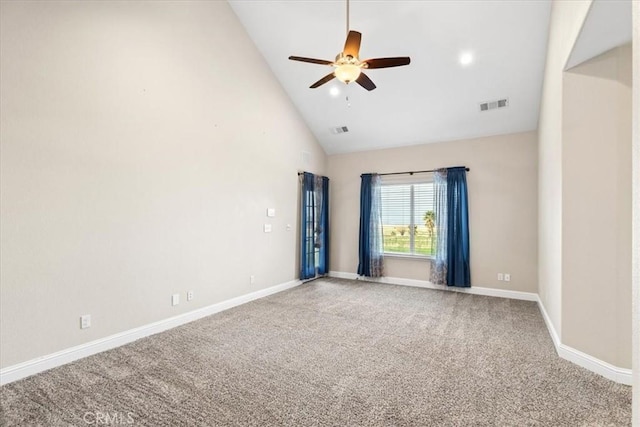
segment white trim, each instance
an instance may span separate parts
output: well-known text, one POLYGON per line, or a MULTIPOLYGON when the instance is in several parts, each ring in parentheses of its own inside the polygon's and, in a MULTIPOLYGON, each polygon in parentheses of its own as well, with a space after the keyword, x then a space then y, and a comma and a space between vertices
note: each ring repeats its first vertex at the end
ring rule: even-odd
POLYGON ((600 375, 610 380, 627 385, 632 385, 632 370, 624 368, 617 367, 564 344, 560 344, 560 346, 556 348, 559 356, 575 364, 600 375))
POLYGON ((632 385, 632 370, 630 369, 617 367, 571 347, 562 343, 558 334, 548 315, 548 314, 541 300, 538 298, 538 305, 551 337, 557 353, 560 357, 582 367, 600 375, 610 380, 627 385, 632 385))
POLYGON ((98 353, 124 345, 145 337, 159 333, 219 312, 295 287, 302 283, 298 280, 294 280, 250 293, 172 317, 155 322, 60 351, 1 369, 0 374, 0 385, 7 384, 18 380, 71 362, 98 353))
POLYGON ((541 313, 553 342, 555 348, 557 353, 559 348, 561 344, 560 336, 558 334, 540 298, 538 298, 537 302, 541 313))
POLYGON ((384 252, 384 257, 386 258, 390 258, 409 259, 421 261, 429 261, 435 259, 433 256, 404 253, 384 252))
MULTIPOLYGON (((0 386, 36 374, 69 363, 82 358, 124 345, 137 340, 202 318, 300 285, 301 281, 293 280, 192 311, 87 343, 1 369, 0 374, 0 386)), ((385 277, 376 279, 366 278, 366 280, 381 283, 425 288, 531 301, 537 301, 557 352, 560 357, 616 382, 628 385, 632 385, 632 370, 617 367, 561 343, 558 335, 538 295, 531 293, 479 287, 453 289, 433 284, 427 281, 399 278, 385 277)), ((339 278, 356 280, 363 279, 354 273, 331 271, 328 276, 339 278)))
POLYGON ((483 287, 475 287, 465 288, 449 287, 441 285, 435 285, 429 281, 392 277, 383 277, 377 278, 361 277, 354 273, 350 273, 334 271, 330 271, 328 276, 339 278, 357 280, 363 280, 380 283, 407 286, 441 290, 479 295, 505 298, 532 301, 538 301, 538 296, 534 293, 483 287))
POLYGON ((351 273, 335 271, 330 271, 329 273, 329 277, 337 278, 354 280, 358 280, 359 276, 355 273, 351 273))
POLYGON ((557 353, 562 358, 613 381, 627 385, 632 385, 632 370, 615 366, 561 343, 559 335, 555 329, 542 302, 537 293, 532 293, 481 287, 461 288, 453 288, 434 284, 428 281, 391 277, 371 278, 360 276, 354 273, 331 271, 329 277, 357 280, 364 280, 378 283, 399 285, 442 290, 513 299, 532 301, 537 302, 557 353))

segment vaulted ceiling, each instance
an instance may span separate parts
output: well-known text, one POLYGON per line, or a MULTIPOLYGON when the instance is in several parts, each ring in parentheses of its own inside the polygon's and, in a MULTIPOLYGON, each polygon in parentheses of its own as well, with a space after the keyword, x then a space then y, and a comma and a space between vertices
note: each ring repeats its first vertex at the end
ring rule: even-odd
POLYGON ((346 35, 346 1, 326 0, 303 1, 285 0, 229 0, 231 6, 277 78, 326 152, 330 154, 445 141, 534 130, 537 126, 546 53, 551 4, 551 0, 497 1, 380 0, 374 1, 352 0, 350 4, 350 29, 362 32, 360 58, 411 56, 411 64, 403 67, 367 70, 367 74, 378 87, 370 93, 355 83, 346 85, 336 79, 314 90, 308 86, 333 70, 330 66, 291 61, 287 58, 292 55, 332 60, 342 51, 346 35), (481 112, 480 103, 508 99, 508 107, 481 112), (472 56, 471 63, 463 65, 459 59, 466 54, 472 56), (349 132, 336 134, 331 129, 346 126, 349 132))

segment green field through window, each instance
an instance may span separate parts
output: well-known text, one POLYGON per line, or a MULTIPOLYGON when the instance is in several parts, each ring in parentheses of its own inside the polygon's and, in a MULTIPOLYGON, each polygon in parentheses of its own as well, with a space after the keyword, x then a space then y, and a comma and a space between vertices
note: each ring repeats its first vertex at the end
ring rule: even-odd
MULTIPOLYGON (((390 253, 411 254, 410 243, 410 231, 409 226, 395 225, 383 225, 383 246, 384 252, 390 253)), ((432 236, 425 226, 417 226, 414 232, 414 255, 420 255, 431 256, 435 255, 436 241, 435 231, 432 236)))

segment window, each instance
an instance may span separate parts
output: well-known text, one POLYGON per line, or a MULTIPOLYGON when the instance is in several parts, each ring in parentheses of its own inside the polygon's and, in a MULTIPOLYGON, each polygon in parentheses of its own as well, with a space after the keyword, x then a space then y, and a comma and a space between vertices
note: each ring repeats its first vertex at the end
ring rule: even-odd
POLYGON ((389 179, 383 181, 381 188, 383 236, 383 247, 385 254, 396 254, 416 256, 431 256, 435 255, 436 241, 435 219, 433 201, 433 183, 428 179, 423 179, 419 181, 407 182, 405 177, 405 182, 400 182, 389 179))

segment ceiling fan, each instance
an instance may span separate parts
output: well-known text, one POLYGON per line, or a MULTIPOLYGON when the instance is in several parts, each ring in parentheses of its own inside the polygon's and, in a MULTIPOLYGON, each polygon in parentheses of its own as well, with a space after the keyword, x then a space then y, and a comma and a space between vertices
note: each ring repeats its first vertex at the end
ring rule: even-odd
POLYGON ((337 55, 335 61, 330 61, 326 60, 294 56, 289 56, 290 60, 305 62, 323 65, 328 65, 335 68, 332 72, 311 85, 310 88, 316 88, 336 78, 346 84, 348 84, 354 81, 364 88, 369 91, 374 90, 376 86, 371 79, 362 72, 363 69, 372 69, 387 68, 407 65, 411 62, 409 57, 374 58, 361 61, 359 58, 359 53, 362 36, 360 32, 349 30, 349 0, 347 0, 347 36, 343 51, 337 55))

